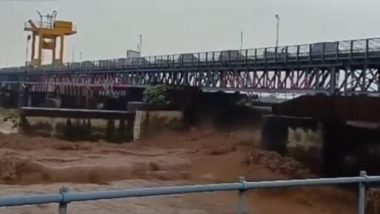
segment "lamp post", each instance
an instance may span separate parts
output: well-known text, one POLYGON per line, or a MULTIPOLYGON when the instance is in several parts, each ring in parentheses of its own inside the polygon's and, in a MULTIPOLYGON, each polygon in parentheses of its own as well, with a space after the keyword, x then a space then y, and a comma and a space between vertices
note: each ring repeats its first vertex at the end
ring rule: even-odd
POLYGON ((280 17, 277 13, 275 16, 275 17, 277 21, 277 25, 276 40, 276 47, 278 47, 279 43, 279 31, 280 21, 280 17))
POLYGON ((142 34, 139 34, 139 39, 138 50, 141 57, 142 53, 141 55, 142 50, 142 41, 143 43, 142 38, 142 34))
POLYGON ((240 52, 243 48, 244 36, 244 32, 242 31, 241 30, 240 44, 240 52))
POLYGON ((75 62, 75 53, 76 49, 74 46, 72 49, 72 62, 75 62))

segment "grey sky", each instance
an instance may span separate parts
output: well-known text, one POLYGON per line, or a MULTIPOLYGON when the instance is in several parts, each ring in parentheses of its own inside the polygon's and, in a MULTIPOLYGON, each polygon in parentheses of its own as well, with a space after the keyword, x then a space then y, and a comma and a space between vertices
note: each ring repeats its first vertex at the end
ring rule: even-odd
POLYGON ((143 34, 143 55, 157 55, 173 53, 227 49, 238 49, 240 45, 240 32, 244 30, 244 48, 274 46, 276 26, 275 13, 281 16, 280 45, 289 44, 307 43, 328 40, 338 40, 364 38, 380 36, 380 0, 374 0, 58 0, 54 1, 20 0, 0 0, 0 66, 23 64, 25 59, 26 32, 23 32, 23 23, 29 19, 37 19, 36 9, 42 12, 50 12, 54 9, 58 11, 58 19, 74 21, 78 28, 78 33, 67 40, 65 60, 70 61, 73 47, 75 47, 77 61, 79 57, 79 51, 83 51, 83 59, 95 59, 124 57, 126 49, 136 49, 139 33, 143 34))

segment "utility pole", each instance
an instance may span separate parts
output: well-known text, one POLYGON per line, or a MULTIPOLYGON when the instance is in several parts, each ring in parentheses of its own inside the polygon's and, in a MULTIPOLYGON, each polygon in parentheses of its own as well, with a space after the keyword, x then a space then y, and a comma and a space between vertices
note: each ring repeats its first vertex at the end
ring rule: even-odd
POLYGON ((72 50, 72 62, 75 62, 75 47, 73 47, 72 50))
POLYGON ((244 33, 245 32, 241 31, 241 37, 240 46, 240 50, 244 49, 243 48, 244 37, 244 33))
POLYGON ((139 51, 141 57, 142 54, 142 34, 139 34, 139 51))
POLYGON ((280 17, 277 13, 275 16, 275 17, 277 21, 277 25, 276 40, 276 47, 278 47, 279 43, 279 33, 280 21, 280 17))

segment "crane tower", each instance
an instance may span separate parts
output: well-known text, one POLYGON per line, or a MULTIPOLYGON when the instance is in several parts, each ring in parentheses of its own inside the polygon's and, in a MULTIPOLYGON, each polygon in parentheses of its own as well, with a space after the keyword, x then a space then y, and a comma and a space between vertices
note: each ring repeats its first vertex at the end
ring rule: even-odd
POLYGON ((52 64, 63 64, 64 48, 64 41, 66 36, 72 35, 77 33, 76 29, 72 22, 68 21, 61 21, 56 19, 57 12, 53 10, 52 14, 48 14, 44 15, 37 11, 41 20, 37 21, 28 20, 25 24, 24 31, 31 32, 32 34, 28 36, 28 41, 32 38, 31 51, 31 57, 30 64, 33 66, 40 66, 42 63, 42 50, 52 50, 52 64), (59 49, 59 53, 57 57, 57 55, 59 49), (59 41, 59 45, 57 44, 59 41))

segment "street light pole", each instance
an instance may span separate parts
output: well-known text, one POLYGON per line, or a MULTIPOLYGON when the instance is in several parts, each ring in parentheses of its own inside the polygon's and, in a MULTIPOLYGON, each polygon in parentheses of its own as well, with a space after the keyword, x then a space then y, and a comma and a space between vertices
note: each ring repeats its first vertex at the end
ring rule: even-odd
POLYGON ((141 53, 142 51, 142 34, 139 34, 139 48, 140 56, 143 54, 141 53))
POLYGON ((244 37, 244 33, 242 30, 241 32, 241 36, 240 47, 240 52, 243 48, 244 37))
POLYGON ((29 48, 29 42, 31 38, 31 36, 29 35, 27 36, 26 51, 25 66, 28 66, 28 60, 29 54, 28 56, 29 48))
POLYGON ((75 53, 76 49, 74 46, 72 49, 72 62, 75 62, 75 53))
POLYGON ((275 17, 277 21, 277 26, 276 41, 276 47, 278 47, 279 43, 279 29, 280 21, 280 17, 277 13, 275 16, 275 17))

